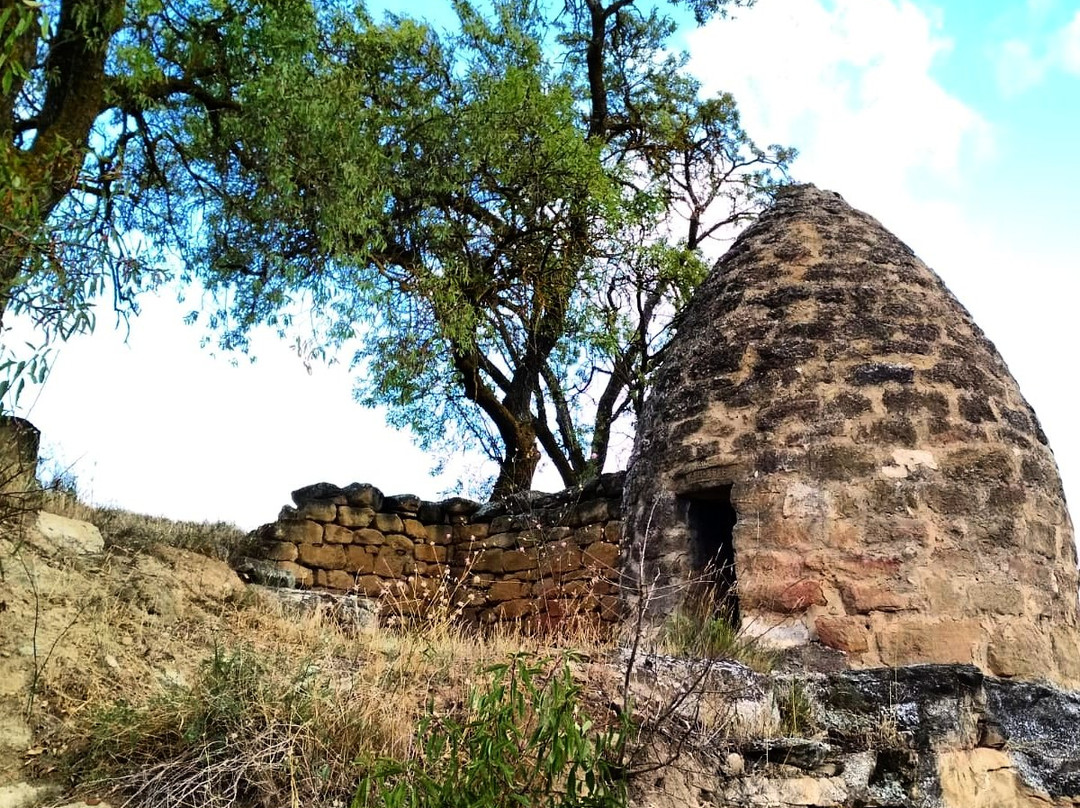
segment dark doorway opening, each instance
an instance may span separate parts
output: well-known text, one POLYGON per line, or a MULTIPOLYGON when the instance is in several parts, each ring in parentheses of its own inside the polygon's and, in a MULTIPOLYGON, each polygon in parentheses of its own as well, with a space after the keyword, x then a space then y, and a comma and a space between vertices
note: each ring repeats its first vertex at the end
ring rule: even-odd
POLYGON ((691 588, 691 605, 709 616, 722 618, 737 630, 740 625, 733 533, 738 517, 731 500, 732 484, 693 494, 685 499, 687 524, 690 535, 690 560, 694 578, 691 588))

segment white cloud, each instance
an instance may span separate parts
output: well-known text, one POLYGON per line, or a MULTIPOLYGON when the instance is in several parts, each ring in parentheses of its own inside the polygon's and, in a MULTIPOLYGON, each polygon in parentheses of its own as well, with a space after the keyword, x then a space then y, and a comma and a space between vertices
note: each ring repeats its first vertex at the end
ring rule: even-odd
POLYGON ((1053 49, 1055 60, 1064 70, 1074 75, 1080 76, 1080 11, 1077 11, 1069 23, 1064 26, 1055 36, 1053 49))
POLYGON ((837 0, 832 3, 815 0, 761 3, 734 21, 716 21, 689 36, 692 69, 702 78, 707 92, 731 90, 740 105, 748 132, 759 141, 797 145, 804 155, 795 168, 799 177, 849 191, 870 185, 899 192, 925 174, 955 184, 969 158, 985 158, 993 150, 989 125, 972 109, 943 89, 930 74, 934 59, 949 50, 952 43, 941 35, 939 23, 907 0, 837 0))
POLYGON ((1006 97, 1017 95, 1039 84, 1045 76, 1050 66, 1049 59, 1037 56, 1028 42, 1017 39, 1011 39, 1001 44, 998 50, 995 67, 999 88, 1006 97))

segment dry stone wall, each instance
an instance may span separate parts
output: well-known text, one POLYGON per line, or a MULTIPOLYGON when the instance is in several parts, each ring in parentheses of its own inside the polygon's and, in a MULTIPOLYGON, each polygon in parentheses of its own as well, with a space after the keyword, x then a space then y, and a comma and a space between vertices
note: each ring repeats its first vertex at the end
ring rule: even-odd
POLYGON ((571 616, 612 623, 619 618, 619 600, 615 567, 621 530, 622 474, 610 474, 581 488, 550 495, 525 495, 509 501, 484 505, 459 497, 429 503, 411 495, 386 496, 373 485, 356 483, 343 487, 321 482, 292 493, 295 506, 285 506, 277 521, 258 529, 259 553, 300 587, 352 592, 381 600, 385 611, 411 617, 437 610, 475 622, 490 623, 512 620, 542 625, 555 624, 571 616))

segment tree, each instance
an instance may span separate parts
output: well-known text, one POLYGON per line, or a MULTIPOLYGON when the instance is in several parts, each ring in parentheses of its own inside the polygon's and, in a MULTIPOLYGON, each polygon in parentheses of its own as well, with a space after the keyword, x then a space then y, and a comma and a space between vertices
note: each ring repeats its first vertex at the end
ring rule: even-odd
MULTIPOLYGON (((109 291, 118 310, 131 310, 138 289, 163 277, 163 252, 187 236, 184 221, 197 197, 182 198, 160 184, 160 165, 182 159, 182 140, 176 134, 195 124, 212 126, 224 111, 236 108, 240 88, 265 60, 264 54, 286 42, 285 32, 315 24, 310 4, 299 0, 223 2, 211 0, 0 0, 0 325, 5 314, 26 313, 43 333, 45 344, 94 327, 94 299, 109 291), (149 246, 132 230, 155 220, 166 209, 174 229, 155 228, 159 241, 149 246)), ((19 390, 27 375, 40 380, 45 370, 45 355, 39 351, 20 357, 5 343, 3 363, 9 378, 0 384, 0 399, 17 378, 19 390)))
MULTIPOLYGON (((654 8, 633 0, 571 0, 552 18, 535 2, 495 0, 488 15, 465 0, 455 1, 460 28, 445 35, 403 16, 376 23, 365 12, 325 14, 321 19, 318 47, 303 48, 301 60, 278 59, 247 85, 238 110, 193 134, 187 151, 194 163, 211 168, 219 193, 204 196, 202 236, 187 249, 188 265, 200 280, 223 295, 224 304, 212 320, 227 346, 244 346, 248 329, 262 322, 292 329, 298 312, 310 313, 330 346, 358 340, 359 397, 368 404, 389 404, 392 423, 411 427, 426 445, 467 433, 501 462, 495 496, 529 488, 543 448, 568 485, 581 482, 603 469, 616 419, 639 408, 649 376, 663 352, 672 318, 704 272, 701 242, 750 216, 780 180, 793 152, 777 147, 759 150, 743 131, 731 96, 703 100, 682 56, 665 50, 675 24, 654 8)), ((700 22, 723 12, 728 0, 695 0, 688 5, 700 22)))

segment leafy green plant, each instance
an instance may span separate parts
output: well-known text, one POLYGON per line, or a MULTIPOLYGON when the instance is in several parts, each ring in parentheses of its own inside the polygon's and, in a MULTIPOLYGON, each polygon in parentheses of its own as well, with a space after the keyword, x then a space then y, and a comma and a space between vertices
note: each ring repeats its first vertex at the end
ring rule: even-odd
POLYGON ((487 808, 494 805, 555 808, 605 808, 625 805, 626 789, 618 759, 628 727, 618 726, 605 729, 596 726, 580 707, 581 691, 565 661, 548 674, 543 663, 522 653, 505 664, 490 667, 487 686, 471 690, 464 716, 440 715, 429 709, 419 728, 419 754, 406 761, 382 759, 371 762, 353 800, 353 808, 487 808))

